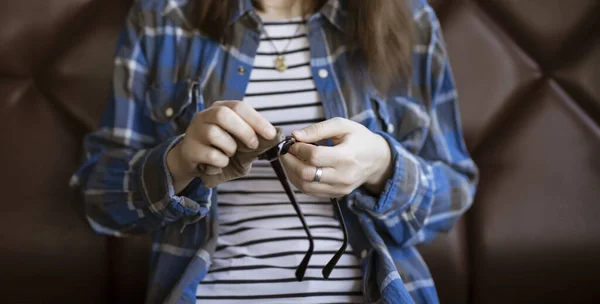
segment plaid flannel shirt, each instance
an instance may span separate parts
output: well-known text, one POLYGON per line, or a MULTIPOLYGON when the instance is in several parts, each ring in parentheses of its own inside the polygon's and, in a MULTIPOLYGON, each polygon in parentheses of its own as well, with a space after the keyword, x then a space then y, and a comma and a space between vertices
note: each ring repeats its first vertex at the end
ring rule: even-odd
MULTIPOLYGON (((240 0, 229 25, 232 39, 227 46, 209 39, 189 24, 193 4, 201 0, 135 0, 117 44, 112 91, 99 129, 85 138, 86 161, 72 179, 72 184, 83 189, 87 221, 100 234, 119 237, 153 232, 154 238, 146 303, 195 303, 197 285, 207 273, 216 244, 218 221, 216 190, 203 187, 201 179, 196 179, 181 193, 174 193, 170 174, 166 167, 166 154, 182 137, 193 116, 216 100, 243 100, 259 39, 261 24, 249 0, 240 0)), ((393 154, 393 174, 378 197, 358 188, 344 199, 343 214, 349 226, 350 242, 361 259, 363 275, 363 294, 367 303, 437 303, 438 299, 430 272, 414 245, 434 238, 438 233, 449 230, 472 203, 477 181, 477 169, 467 152, 461 132, 455 87, 437 18, 425 0, 413 0, 411 6, 415 27, 415 41, 412 64, 413 74, 388 98, 382 98, 362 84, 360 73, 348 73, 349 66, 343 37, 346 14, 344 0, 330 0, 307 21, 313 79, 322 99, 327 118, 340 116, 360 123, 387 139, 393 154)))

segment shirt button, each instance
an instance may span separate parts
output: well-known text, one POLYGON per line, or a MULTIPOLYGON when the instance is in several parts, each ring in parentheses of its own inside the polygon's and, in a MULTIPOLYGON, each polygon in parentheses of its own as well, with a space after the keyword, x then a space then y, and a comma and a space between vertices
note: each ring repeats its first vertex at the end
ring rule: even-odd
POLYGON ((173 108, 171 107, 167 107, 169 108, 166 108, 164 113, 167 118, 169 118, 173 116, 174 112, 173 108))
POLYGON ((366 249, 363 249, 361 252, 361 258, 366 258, 368 255, 368 253, 366 249))
POLYGON ((243 66, 239 66, 237 70, 238 74, 240 75, 244 75, 246 71, 244 67, 243 66))
POLYGON ((394 125, 391 123, 390 122, 387 126, 387 132, 389 133, 393 133, 395 129, 394 125))
POLYGON ((325 69, 320 69, 318 72, 318 74, 320 78, 324 78, 328 77, 328 71, 325 69))

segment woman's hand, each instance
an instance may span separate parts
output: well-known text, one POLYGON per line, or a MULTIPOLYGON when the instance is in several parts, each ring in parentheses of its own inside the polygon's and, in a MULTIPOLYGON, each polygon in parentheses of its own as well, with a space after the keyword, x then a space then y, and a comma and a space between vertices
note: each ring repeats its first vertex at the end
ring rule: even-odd
POLYGON ((372 193, 377 194, 382 192, 386 181, 390 177, 392 170, 391 150, 386 140, 360 124, 343 118, 334 118, 310 126, 302 130, 293 132, 293 136, 299 142, 291 146, 290 152, 282 157, 284 166, 291 182, 299 189, 308 195, 327 197, 338 197, 346 195, 363 185, 372 193), (316 146, 306 143, 313 143, 324 139, 331 139, 334 146, 316 146), (313 182, 318 167, 323 167, 322 176, 319 182, 313 182))
POLYGON ((253 108, 240 101, 218 101, 207 109, 198 113, 191 122, 182 141, 175 146, 167 155, 167 165, 173 177, 175 192, 178 193, 186 187, 198 174, 197 168, 200 164, 206 174, 218 174, 228 165, 230 157, 234 156, 238 148, 238 143, 234 138, 251 149, 257 148, 259 143, 257 135, 267 139, 273 139, 276 134, 275 128, 253 108))

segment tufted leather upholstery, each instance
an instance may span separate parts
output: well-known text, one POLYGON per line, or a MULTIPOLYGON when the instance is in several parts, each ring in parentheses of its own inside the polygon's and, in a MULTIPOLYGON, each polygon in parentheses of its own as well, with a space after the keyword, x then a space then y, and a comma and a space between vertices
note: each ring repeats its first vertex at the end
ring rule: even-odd
MULTIPOLYGON (((474 207, 451 233, 421 248, 433 273, 443 303, 590 303, 600 297, 597 277, 600 272, 600 124, 600 2, 596 0, 430 0, 441 20, 458 85, 464 130, 468 145, 482 172, 481 183, 474 207)), ((113 45, 130 1, 82 0, 52 1, 21 0, 0 2, 0 166, 3 172, 0 185, 2 195, 0 219, 0 281, 3 303, 36 302, 136 303, 143 299, 149 241, 147 237, 119 240, 95 236, 82 220, 79 200, 67 187, 70 175, 79 163, 82 136, 96 125, 103 109, 111 72, 113 45)))

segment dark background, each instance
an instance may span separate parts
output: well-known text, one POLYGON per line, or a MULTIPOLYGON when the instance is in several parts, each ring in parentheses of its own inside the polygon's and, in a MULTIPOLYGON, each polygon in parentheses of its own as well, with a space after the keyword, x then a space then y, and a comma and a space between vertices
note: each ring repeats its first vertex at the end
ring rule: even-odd
MULTIPOLYGON (((600 0, 437 0, 431 2, 439 14, 458 85, 465 136, 470 150, 482 173, 479 191, 473 208, 450 234, 423 248, 424 255, 432 270, 443 303, 591 303, 599 301, 600 245, 600 46, 600 0)), ((130 2, 119 0, 69 0, 57 1, 20 0, 0 2, 0 264, 0 303, 134 303, 141 302, 145 291, 149 238, 115 239, 95 236, 82 219, 80 201, 68 188, 69 178, 80 162, 82 136, 94 128, 102 112, 110 83, 114 44, 130 2)))

